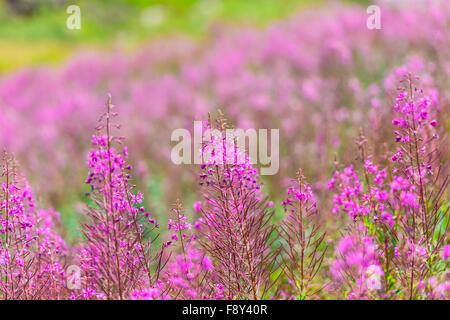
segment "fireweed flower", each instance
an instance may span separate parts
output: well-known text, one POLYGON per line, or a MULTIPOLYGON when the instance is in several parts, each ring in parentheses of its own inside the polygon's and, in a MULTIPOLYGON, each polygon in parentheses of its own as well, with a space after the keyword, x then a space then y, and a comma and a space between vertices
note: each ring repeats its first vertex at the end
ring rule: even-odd
POLYGON ((162 294, 160 289, 158 287, 154 287, 154 288, 139 290, 135 290, 131 293, 130 300, 170 300, 170 296, 162 294))
POLYGON ((212 297, 210 281, 215 278, 213 274, 214 268, 213 263, 203 250, 199 250, 195 235, 191 231, 191 227, 188 221, 181 203, 178 199, 174 207, 171 211, 175 218, 168 221, 168 231, 172 241, 166 242, 167 246, 171 248, 171 253, 175 253, 178 249, 179 253, 171 257, 167 262, 167 267, 161 271, 161 276, 158 283, 161 290, 169 296, 179 299, 208 299, 212 297))
POLYGON ((398 95, 394 109, 401 117, 405 119, 406 125, 397 129, 395 133, 400 139, 396 140, 398 145, 396 154, 401 152, 403 161, 396 164, 392 170, 393 181, 390 186, 391 199, 389 205, 398 212, 398 228, 395 233, 400 243, 394 261, 405 272, 399 275, 399 280, 409 288, 408 292, 409 298, 413 298, 425 287, 418 282, 428 280, 422 275, 428 271, 437 269, 431 257, 437 255, 441 248, 443 235, 438 232, 438 222, 442 219, 445 212, 442 207, 445 202, 442 198, 444 189, 448 186, 448 177, 440 175, 438 135, 436 131, 437 123, 434 119, 439 108, 437 99, 426 96, 423 90, 416 87, 416 80, 412 75, 408 75, 403 82, 405 89, 398 95))
POLYGON ((384 273, 380 263, 377 257, 378 255, 377 250, 372 238, 368 236, 360 235, 359 232, 365 233, 364 228, 360 227, 355 235, 351 235, 341 238, 337 246, 335 255, 336 259, 332 262, 330 270, 332 276, 334 280, 333 286, 342 286, 347 295, 347 299, 366 299, 376 295, 376 291, 382 289, 384 280, 383 279, 384 273))
POLYGON ((155 256, 153 252, 151 234, 157 226, 155 221, 143 207, 143 196, 140 191, 134 192, 134 188, 130 183, 130 167, 123 158, 128 158, 128 153, 125 147, 122 152, 116 152, 112 144, 120 144, 123 138, 112 135, 112 120, 116 114, 111 110, 112 106, 108 97, 107 110, 100 120, 106 123, 96 128, 100 131, 104 129, 107 134, 98 134, 92 138, 93 148, 90 153, 88 162, 89 172, 86 182, 91 188, 92 205, 88 207, 87 214, 90 219, 90 223, 84 224, 82 231, 88 241, 82 248, 78 257, 83 273, 83 290, 80 297, 87 299, 93 298, 120 299, 128 298, 134 290, 148 288, 152 286, 155 280, 152 273, 152 265, 155 256))
MULTIPOLYGON (((219 136, 214 136, 202 146, 203 155, 207 155, 203 164, 200 176, 201 193, 203 197, 201 213, 203 220, 200 227, 200 242, 204 249, 215 265, 217 280, 224 288, 224 295, 234 298, 249 299, 259 299, 265 296, 271 285, 270 275, 272 264, 277 254, 270 249, 274 227, 269 222, 272 214, 268 212, 268 208, 261 191, 262 184, 259 180, 257 170, 253 168, 247 155, 236 146, 233 139, 229 139, 224 133, 227 126, 226 122, 221 115, 217 121, 217 129, 223 134, 219 136)), ((207 128, 212 128, 212 122, 207 128)))
POLYGON ((446 245, 446 247, 445 245, 442 251, 442 258, 443 260, 447 260, 450 255, 450 245, 446 245))
POLYGON ((214 278, 212 273, 214 269, 212 262, 201 250, 195 248, 191 242, 185 246, 185 251, 175 256, 175 258, 170 261, 162 274, 162 281, 164 285, 165 292, 169 292, 171 296, 181 299, 189 300, 194 299, 214 299, 210 283, 214 278))
POLYGON ((286 214, 280 226, 280 236, 285 242, 282 254, 283 260, 282 269, 293 289, 291 293, 295 298, 302 299, 310 298, 314 293, 318 291, 317 284, 314 283, 314 277, 320 269, 327 249, 324 240, 325 234, 319 232, 320 225, 317 220, 318 216, 316 202, 310 186, 305 182, 301 170, 298 170, 296 183, 287 189, 287 199, 282 203, 286 214))
POLYGON ((172 240, 177 241, 181 239, 185 240, 189 237, 187 233, 186 232, 191 229, 191 225, 188 221, 187 223, 187 218, 184 213, 180 202, 177 202, 176 207, 173 211, 174 212, 176 216, 175 220, 171 219, 168 220, 168 230, 172 233, 171 236, 172 240))
MULTIPOLYGON (((360 178, 352 165, 342 170, 337 169, 329 185, 331 189, 337 191, 333 198, 333 213, 347 212, 352 220, 361 224, 377 250, 384 273, 390 276, 383 289, 402 288, 401 297, 415 298, 424 287, 424 275, 431 270, 437 270, 438 266, 432 257, 437 255, 441 248, 445 233, 439 232, 439 223, 446 213, 444 207, 443 193, 449 182, 448 177, 440 175, 441 169, 432 163, 439 162, 439 153, 437 141, 436 123, 432 121, 437 109, 437 100, 428 98, 421 89, 415 87, 415 78, 409 74, 402 83, 407 87, 402 88, 396 100, 394 110, 397 115, 393 121, 395 140, 398 147, 390 158, 391 162, 384 168, 373 164, 367 153, 365 137, 361 134, 358 141, 364 177, 360 178)), ((343 260, 336 260, 332 272, 335 278, 339 278, 338 270, 343 266, 343 260)), ((364 296, 364 289, 356 295, 352 293, 351 297, 364 296)), ((342 238, 341 245, 345 247, 346 240, 342 238)), ((386 297, 390 295, 391 290, 382 295, 386 297)), ((356 280, 362 278, 353 276, 356 280)))
POLYGON ((223 285, 219 284, 218 284, 215 286, 216 292, 215 298, 217 299, 221 299, 224 298, 224 289, 223 285))
POLYGON ((67 253, 65 241, 55 232, 55 224, 59 219, 59 213, 53 210, 40 210, 36 208, 31 187, 25 179, 18 174, 16 163, 4 152, 4 162, 1 169, 0 218, 0 273, 2 280, 0 287, 0 295, 2 299, 61 299, 65 294, 65 273, 63 261, 67 253))
POLYGON ((201 210, 202 205, 201 201, 196 201, 193 205, 193 207, 197 213, 198 212, 201 210))

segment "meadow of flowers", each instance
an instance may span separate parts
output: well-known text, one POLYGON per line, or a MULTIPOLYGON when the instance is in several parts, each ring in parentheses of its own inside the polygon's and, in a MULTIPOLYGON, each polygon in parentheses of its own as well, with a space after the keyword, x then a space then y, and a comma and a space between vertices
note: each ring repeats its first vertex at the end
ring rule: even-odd
POLYGON ((25 69, 0 78, 0 145, 4 150, 1 159, 0 226, 0 299, 9 299, 353 299, 450 299, 449 184, 450 27, 450 2, 437 0, 423 7, 394 8, 382 6, 382 30, 368 30, 365 7, 334 4, 326 8, 301 12, 289 19, 272 24, 264 29, 221 27, 213 28, 207 38, 199 41, 177 37, 157 40, 133 53, 123 51, 82 53, 62 66, 25 69), (224 148, 237 161, 230 163, 213 156, 201 165, 176 165, 171 162, 171 132, 178 127, 192 130, 193 120, 203 120, 204 128, 280 128, 280 169, 277 175, 259 177, 257 166, 233 144, 214 138, 202 145, 203 152, 224 148))

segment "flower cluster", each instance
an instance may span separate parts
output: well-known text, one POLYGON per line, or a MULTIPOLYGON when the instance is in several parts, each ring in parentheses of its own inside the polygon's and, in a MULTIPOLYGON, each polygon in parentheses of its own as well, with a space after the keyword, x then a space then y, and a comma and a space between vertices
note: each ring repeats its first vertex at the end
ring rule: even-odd
MULTIPOLYGON (((200 175, 200 183, 202 187, 203 204, 201 210, 202 223, 200 227, 201 243, 206 252, 217 266, 216 271, 218 283, 226 288, 225 296, 235 298, 247 298, 258 299, 266 295, 271 282, 270 275, 271 271, 270 266, 276 256, 270 249, 271 239, 274 229, 269 223, 271 216, 261 191, 262 184, 259 180, 257 170, 253 167, 247 154, 240 149, 226 134, 227 123, 221 114, 217 120, 217 129, 220 135, 214 135, 202 146, 203 155, 207 155, 201 167, 203 171, 200 175)), ((213 124, 209 123, 209 129, 214 129, 213 124)))
POLYGON ((2 173, 0 203, 0 275, 1 279, 0 294, 1 299, 59 299, 64 296, 66 279, 64 261, 67 251, 65 241, 54 231, 59 219, 59 213, 53 210, 41 210, 36 208, 31 187, 25 179, 19 175, 15 162, 5 153, 2 173))
POLYGON ((190 245, 188 246, 183 253, 175 256, 173 261, 169 262, 167 269, 163 272, 162 277, 165 288, 166 291, 171 293, 171 295, 179 299, 191 299, 195 300, 202 299, 209 299, 211 294, 210 282, 213 278, 212 272, 214 268, 211 260, 199 250, 190 245))
POLYGON ((360 226, 357 234, 342 237, 336 247, 335 259, 330 267, 330 273, 332 274, 334 281, 333 285, 336 286, 342 285, 344 293, 348 299, 367 299, 376 297, 382 290, 385 285, 384 272, 378 257, 377 247, 373 240, 370 236, 364 235, 365 231, 363 226, 360 226))
POLYGON ((127 147, 123 148, 122 154, 115 151, 112 144, 121 142, 123 138, 113 136, 111 130, 113 126, 111 121, 115 115, 111 110, 112 106, 108 98, 106 114, 99 121, 105 121, 106 125, 99 125, 98 130, 105 129, 106 133, 92 137, 93 148, 90 153, 88 162, 90 171, 86 183, 90 185, 93 205, 89 206, 87 214, 91 221, 84 225, 83 232, 88 241, 82 248, 78 257, 83 274, 82 285, 82 291, 78 293, 79 297, 86 299, 93 298, 121 299, 129 297, 134 288, 149 288, 155 280, 152 274, 152 261, 154 257, 150 249, 152 245, 152 233, 158 226, 143 205, 143 198, 141 191, 133 192, 134 187, 130 183, 130 176, 131 165, 127 164, 124 158, 128 157, 127 147))
POLYGON ((82 55, 57 68, 31 68, 0 77, 0 145, 15 154, 42 198, 64 213, 61 220, 58 212, 35 201, 29 182, 20 176, 17 164, 5 155, 1 162, 0 195, 0 299, 314 299, 319 298, 380 299, 449 299, 449 222, 448 129, 450 73, 450 2, 442 0, 401 11, 383 5, 383 28, 374 33, 365 28, 366 8, 338 4, 299 14, 264 29, 217 27, 206 41, 165 40, 163 51, 159 41, 133 53, 117 52, 82 55), (201 149, 203 160, 199 177, 167 160, 172 146, 166 142, 175 128, 183 128, 215 111, 213 106, 221 106, 230 120, 205 121, 205 128, 220 133, 207 139, 201 149), (226 132, 229 123, 241 128, 280 128, 280 174, 259 178, 258 167, 226 132), (96 114, 92 108, 101 105, 105 88, 112 91, 123 109, 120 115, 129 149, 117 132, 117 118, 110 100, 93 137, 89 134, 96 125, 96 114), (189 210, 183 211, 180 201, 170 213, 167 206, 181 193, 187 203, 199 198, 189 210), (86 193, 84 214, 79 215, 73 202, 86 193), (289 178, 300 165, 311 183, 306 183, 301 171, 294 183, 289 178), (68 238, 63 225, 82 232, 68 238))
POLYGON ((60 216, 55 210, 40 210, 34 201, 32 191, 27 181, 19 176, 15 162, 5 155, 2 167, 0 203, 0 294, 3 299, 140 299, 313 299, 328 296, 351 299, 447 299, 449 287, 448 215, 448 202, 444 197, 450 178, 442 174, 445 159, 437 142, 439 126, 430 120, 437 118, 438 101, 428 98, 417 86, 418 80, 411 75, 407 75, 404 82, 410 89, 401 88, 393 111, 399 114, 394 122, 393 153, 387 146, 382 155, 370 150, 362 131, 357 141, 359 162, 341 168, 338 163, 328 187, 333 191, 329 207, 318 202, 315 186, 307 183, 301 169, 296 180, 288 186, 285 199, 281 204, 285 216, 275 216, 276 203, 267 200, 258 173, 247 154, 225 135, 228 124, 221 113, 215 123, 209 122, 207 127, 220 133, 211 137, 202 147, 204 159, 199 177, 201 201, 194 202, 193 210, 198 219, 191 225, 188 221, 189 216, 178 199, 167 224, 168 241, 159 241, 158 225, 146 207, 143 194, 132 185, 128 148, 122 146, 123 138, 114 134, 118 127, 109 97, 96 135, 92 137, 92 147, 88 160, 89 173, 85 182, 91 189, 82 228, 85 241, 74 246, 70 252, 57 232, 60 216), (333 222, 331 227, 327 223, 327 207, 333 222), (329 254, 328 246, 334 246, 334 254, 329 254))
POLYGON ((431 275, 441 273, 441 263, 436 259, 447 235, 441 231, 439 225, 446 214, 443 192, 449 184, 448 178, 440 175, 443 161, 439 152, 438 137, 435 118, 439 109, 438 100, 430 98, 420 89, 416 87, 417 80, 413 75, 409 74, 404 77, 402 83, 406 88, 401 87, 394 106, 396 117, 393 121, 396 149, 391 155, 386 150, 384 167, 376 164, 370 159, 373 155, 367 154, 365 137, 361 133, 358 143, 362 165, 363 177, 360 177, 352 165, 342 170, 337 169, 329 185, 330 189, 335 190, 333 201, 334 205, 333 212, 338 213, 342 211, 347 212, 352 220, 368 229, 366 233, 373 237, 384 273, 390 276, 385 288, 385 296, 396 296, 414 298, 420 293, 431 275))

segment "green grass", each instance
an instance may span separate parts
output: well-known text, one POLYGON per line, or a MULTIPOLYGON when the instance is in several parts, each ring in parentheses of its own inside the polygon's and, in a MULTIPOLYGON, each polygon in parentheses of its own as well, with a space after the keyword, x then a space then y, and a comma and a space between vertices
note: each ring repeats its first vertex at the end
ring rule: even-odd
POLYGON ((69 30, 64 26, 68 15, 65 10, 67 6, 50 7, 42 6, 31 17, 25 18, 9 14, 6 5, 1 6, 0 13, 0 38, 4 39, 25 40, 29 41, 47 39, 59 41, 76 42, 82 41, 107 42, 119 35, 127 35, 134 39, 142 39, 151 36, 182 32, 194 35, 202 35, 213 21, 224 21, 232 23, 247 23, 255 25, 260 25, 272 20, 284 17, 300 7, 321 4, 324 0, 169 0, 78 0, 69 3, 79 5, 81 9, 82 30, 69 30))
POLYGON ((26 17, 12 14, 6 4, 0 0, 0 72, 14 70, 23 66, 61 62, 75 50, 85 47, 107 47, 118 41, 132 47, 153 38, 181 34, 199 38, 207 33, 211 25, 218 23, 225 24, 263 26, 271 21, 284 18, 302 7, 322 4, 324 0, 164 0, 85 0, 71 1, 65 5, 51 7, 43 5, 36 10, 33 15, 26 17), (66 19, 70 16, 66 12, 67 4, 78 4, 81 10, 81 30, 70 30, 66 28, 66 19))

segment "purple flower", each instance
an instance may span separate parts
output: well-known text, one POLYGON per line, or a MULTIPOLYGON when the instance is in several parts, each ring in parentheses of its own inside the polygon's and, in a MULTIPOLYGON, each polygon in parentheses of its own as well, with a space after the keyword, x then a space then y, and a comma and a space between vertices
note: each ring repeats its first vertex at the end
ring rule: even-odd
POLYGON ((201 201, 196 201, 193 205, 193 207, 196 212, 200 212, 201 208, 202 208, 202 204, 201 201))
POLYGON ((446 245, 442 250, 442 257, 444 261, 447 260, 450 255, 450 245, 446 245))

